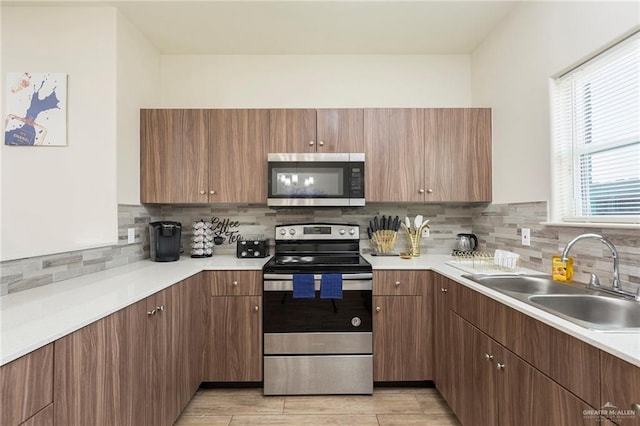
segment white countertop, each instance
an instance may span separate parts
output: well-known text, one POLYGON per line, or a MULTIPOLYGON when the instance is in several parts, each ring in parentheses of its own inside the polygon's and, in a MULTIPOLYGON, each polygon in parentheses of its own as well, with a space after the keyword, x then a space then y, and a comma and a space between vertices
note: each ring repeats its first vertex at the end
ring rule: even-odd
MULTIPOLYGON (((238 259, 232 256, 219 255, 204 259, 181 258, 178 262, 159 263, 148 260, 0 297, 0 366, 5 364, 108 315, 162 290, 203 270, 260 270, 268 259, 238 259)), ((445 263, 452 259, 446 255, 427 255, 407 260, 396 257, 376 257, 365 254, 365 258, 377 269, 419 269, 435 271, 500 302, 640 367, 640 333, 606 333, 591 331, 493 290, 461 277, 464 272, 445 263)))
MULTIPOLYGON (((373 265, 374 269, 426 269, 435 271, 506 305, 579 339, 635 365, 640 367, 640 332, 632 333, 600 332, 587 329, 542 310, 462 277, 466 272, 445 263, 453 259, 448 255, 425 255, 411 259, 402 259, 398 257, 379 257, 365 254, 364 257, 373 265)), ((531 272, 544 273, 538 271, 531 272)))
POLYGON ((0 366, 98 320, 204 270, 260 270, 269 258, 253 259, 239 259, 235 257, 219 255, 210 258, 194 259, 185 256, 175 262, 153 262, 148 259, 128 265, 107 270, 0 297, 0 366))

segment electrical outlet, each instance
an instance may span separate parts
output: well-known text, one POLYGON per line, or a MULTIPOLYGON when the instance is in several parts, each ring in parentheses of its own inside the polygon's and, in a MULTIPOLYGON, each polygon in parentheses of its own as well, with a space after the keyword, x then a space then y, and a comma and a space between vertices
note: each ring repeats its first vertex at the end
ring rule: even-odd
POLYGON ((130 244, 135 243, 135 228, 128 228, 128 243, 130 244))
POLYGON ((430 236, 429 229, 430 228, 424 228, 422 231, 421 237, 425 238, 430 236))
POLYGON ((530 246, 530 228, 522 228, 521 231, 521 242, 522 246, 530 246))

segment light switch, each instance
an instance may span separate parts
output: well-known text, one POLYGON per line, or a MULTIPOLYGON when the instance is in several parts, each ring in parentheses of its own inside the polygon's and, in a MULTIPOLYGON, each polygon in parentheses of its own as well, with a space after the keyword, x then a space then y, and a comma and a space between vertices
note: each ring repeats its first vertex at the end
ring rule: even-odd
POLYGON ((135 228, 128 228, 128 243, 130 244, 135 243, 135 228))

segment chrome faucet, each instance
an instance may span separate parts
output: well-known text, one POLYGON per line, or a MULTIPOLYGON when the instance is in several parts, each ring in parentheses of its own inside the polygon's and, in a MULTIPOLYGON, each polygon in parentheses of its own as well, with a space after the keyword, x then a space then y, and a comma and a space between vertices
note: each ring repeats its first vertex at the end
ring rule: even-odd
POLYGON ((569 252, 574 245, 579 241, 583 239, 598 239, 609 248, 612 254, 613 262, 613 280, 611 289, 602 288, 596 275, 591 273, 591 279, 588 287, 607 292, 618 294, 635 298, 637 302, 640 301, 640 287, 636 294, 623 290, 620 285, 619 272, 619 257, 617 249, 610 240, 598 234, 592 233, 586 233, 578 236, 569 242, 563 251, 562 256, 562 261, 565 262, 568 260, 569 252))

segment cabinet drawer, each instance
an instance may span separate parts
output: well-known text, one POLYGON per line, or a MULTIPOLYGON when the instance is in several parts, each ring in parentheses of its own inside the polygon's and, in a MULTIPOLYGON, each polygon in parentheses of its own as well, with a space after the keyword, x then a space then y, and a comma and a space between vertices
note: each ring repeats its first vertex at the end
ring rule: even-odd
POLYGON ((24 356, 0 368, 0 417, 0 424, 4 426, 14 426, 23 422, 41 410, 47 405, 53 402, 53 348, 51 344, 24 356))
POLYGON ((262 295, 261 271, 248 271, 234 270, 232 271, 207 271, 205 277, 210 282, 211 296, 258 295, 262 295))
POLYGON ((429 271, 403 270, 383 270, 381 271, 374 271, 373 280, 373 295, 422 295, 426 294, 429 278, 429 271))

